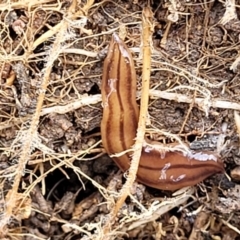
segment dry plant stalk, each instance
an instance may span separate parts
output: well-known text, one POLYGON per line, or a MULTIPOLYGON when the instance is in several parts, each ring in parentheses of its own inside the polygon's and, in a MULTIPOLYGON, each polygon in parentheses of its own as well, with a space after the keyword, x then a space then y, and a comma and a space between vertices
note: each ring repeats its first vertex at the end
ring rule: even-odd
POLYGON ((224 15, 220 21, 220 25, 221 24, 225 25, 226 24, 232 20, 234 19, 237 20, 238 18, 236 11, 236 7, 235 0, 226 0, 226 4, 225 2, 226 7, 226 11, 225 11, 224 15))
POLYGON ((234 114, 234 118, 237 130, 238 135, 240 136, 240 115, 239 114, 235 109, 234 114))
MULTIPOLYGON (((128 174, 126 182, 121 190, 119 199, 110 213, 110 218, 106 223, 103 230, 105 235, 109 233, 112 223, 114 223, 115 218, 119 210, 122 206, 127 197, 130 193, 130 189, 136 178, 139 162, 144 141, 145 131, 145 127, 147 115, 148 106, 149 90, 150 72, 151 66, 151 42, 153 25, 152 22, 152 13, 150 8, 145 8, 142 15, 143 29, 143 60, 142 93, 140 115, 138 125, 137 136, 135 144, 133 148, 134 152, 128 174)), ((104 93, 104 97, 103 102, 104 107, 108 107, 108 100, 113 91, 115 93, 114 83, 120 79, 113 78, 107 75, 109 74, 108 72, 104 74, 103 78, 107 77, 108 81, 104 81, 102 88, 102 93, 104 93), (110 89, 108 88, 110 83, 110 89)), ((110 136, 106 136, 105 125, 104 117, 103 119, 101 128, 102 134, 103 143, 107 149, 108 148, 108 144, 106 140, 112 137, 110 136)), ((126 50, 121 50, 121 44, 119 47, 122 52, 123 57, 127 56, 126 50)), ((119 41, 117 36, 115 38, 115 44, 119 41)), ((131 94, 129 97, 135 98, 135 94, 131 94)), ((135 89, 133 90, 131 85, 131 90, 135 91, 135 89)), ((109 112, 104 116, 108 116, 109 112)), ((125 167, 118 166, 123 169, 125 167)), ((135 111, 139 112, 134 107, 135 111)), ((131 62, 130 59, 126 60, 131 62)), ((114 61, 113 59, 108 61, 114 61)), ((130 64, 131 67, 135 67, 130 64)), ((131 141, 134 139, 128 139, 131 141)), ((130 77, 129 81, 132 79, 130 77)), ((133 75, 135 76, 135 72, 133 75)), ((114 121, 114 119, 111 120, 114 121)))
MULTIPOLYGON (((185 96, 187 95, 177 93, 173 93, 166 91, 162 91, 150 89, 149 94, 150 99, 160 99, 171 100, 177 102, 184 103, 193 104, 201 109, 206 112, 210 107, 215 108, 226 109, 230 109, 240 111, 240 104, 236 102, 220 100, 215 99, 211 99, 207 101, 203 98, 194 98, 190 96, 185 96)), ((50 113, 54 113, 65 114, 85 106, 98 103, 102 101, 100 94, 96 94, 89 96, 81 96, 81 98, 71 103, 67 104, 63 106, 58 105, 56 106, 43 108, 41 112, 41 116, 43 116, 50 113)), ((2 122, 0 126, 0 130, 6 129, 18 124, 20 124, 28 119, 27 117, 17 118, 19 119, 13 119, 10 124, 9 121, 2 122)))
POLYGON ((151 68, 151 42, 153 30, 153 24, 152 20, 153 18, 153 14, 150 8, 148 7, 143 9, 142 18, 142 23, 143 29, 142 33, 143 51, 143 55, 142 60, 143 58, 142 77, 142 89, 140 106, 140 113, 137 132, 136 141, 134 147, 133 146, 134 151, 126 182, 123 187, 121 191, 120 196, 116 204, 114 209, 113 216, 116 216, 117 213, 122 206, 130 192, 131 187, 135 180, 138 168, 142 149, 144 141, 145 131, 145 126, 147 118, 148 105, 149 99, 150 72, 151 68))
POLYGON ((9 7, 10 10, 10 8, 12 9, 25 8, 27 5, 29 9, 30 9, 35 6, 38 6, 52 2, 54 1, 52 0, 31 0, 33 1, 25 0, 22 0, 18 1, 8 1, 8 5, 7 3, 1 3, 0 6, 0 11, 4 11, 5 10, 9 7))

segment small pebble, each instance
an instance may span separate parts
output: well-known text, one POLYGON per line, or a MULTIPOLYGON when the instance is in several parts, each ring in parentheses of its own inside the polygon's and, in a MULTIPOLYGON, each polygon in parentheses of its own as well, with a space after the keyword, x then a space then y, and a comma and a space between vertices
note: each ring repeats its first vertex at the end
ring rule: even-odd
POLYGON ((240 181, 240 166, 235 167, 233 170, 232 170, 230 174, 232 179, 236 181, 240 181))

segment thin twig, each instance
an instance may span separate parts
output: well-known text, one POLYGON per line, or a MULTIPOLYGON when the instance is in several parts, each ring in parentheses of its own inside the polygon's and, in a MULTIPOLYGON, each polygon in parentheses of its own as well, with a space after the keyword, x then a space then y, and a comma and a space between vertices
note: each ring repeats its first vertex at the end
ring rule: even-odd
MULTIPOLYGON (((240 104, 236 102, 221 100, 215 99, 211 99, 207 101, 203 98, 195 98, 195 99, 191 96, 183 95, 185 94, 171 93, 166 91, 152 90, 150 88, 149 95, 150 99, 159 99, 172 100, 176 102, 186 103, 190 104, 195 103, 193 104, 201 109, 205 109, 210 107, 215 108, 236 110, 240 111, 240 104)), ((41 116, 48 115, 46 114, 53 113, 65 114, 67 113, 88 105, 96 104, 102 101, 100 93, 95 95, 85 96, 81 96, 81 98, 75 101, 63 106, 57 106, 45 108, 41 110, 41 116)), ((15 118, 10 121, 8 120, 1 123, 0 130, 6 129, 23 123, 27 121, 28 117, 24 117, 20 118, 15 118)), ((140 93, 137 94, 140 96, 140 93)))
POLYGON ((142 89, 141 100, 140 115, 139 119, 138 126, 136 141, 134 147, 134 151, 128 176, 126 182, 121 190, 120 196, 115 206, 114 213, 114 217, 122 206, 130 192, 130 189, 135 180, 138 168, 145 132, 145 127, 147 116, 148 107, 149 91, 150 74, 151 66, 151 44, 153 24, 152 21, 152 11, 148 7, 143 10, 142 20, 143 24, 142 40, 143 42, 143 57, 142 80, 142 89))

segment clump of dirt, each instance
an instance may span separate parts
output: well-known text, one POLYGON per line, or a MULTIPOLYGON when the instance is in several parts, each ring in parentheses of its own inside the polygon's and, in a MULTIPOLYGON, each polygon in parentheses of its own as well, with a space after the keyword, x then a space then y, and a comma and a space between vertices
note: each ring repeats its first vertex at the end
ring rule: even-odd
POLYGON ((152 139, 167 143, 173 141, 174 136, 189 144, 191 149, 217 151, 224 162, 226 173, 214 175, 195 187, 182 190, 174 194, 149 188, 137 183, 132 186, 131 193, 109 228, 105 226, 108 221, 110 211, 114 206, 125 180, 125 176, 106 153, 101 144, 100 125, 102 114, 101 97, 100 93, 103 64, 113 32, 124 32, 125 42, 133 54, 138 81, 138 90, 141 90, 142 46, 142 12, 148 2, 141 0, 96 1, 92 0, 77 1, 49 0, 28 1, 1 1, 0 6, 0 156, 1 195, 0 239, 169 239, 240 239, 240 209, 239 178, 240 154, 239 147, 240 119, 237 113, 240 109, 239 64, 240 14, 239 3, 232 0, 222 1, 149 1, 149 6, 153 12, 154 24, 152 41, 149 119, 146 132, 152 139))

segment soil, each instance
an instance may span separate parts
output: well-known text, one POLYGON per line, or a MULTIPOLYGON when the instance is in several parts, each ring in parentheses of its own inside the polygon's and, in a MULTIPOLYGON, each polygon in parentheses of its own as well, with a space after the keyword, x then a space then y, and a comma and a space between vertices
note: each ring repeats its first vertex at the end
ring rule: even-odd
POLYGON ((26 1, 4 1, 0 3, 0 157, 1 194, 0 239, 9 239, 144 239, 174 240, 181 239, 199 240, 207 239, 240 240, 240 118, 238 114, 240 107, 239 65, 240 17, 239 1, 230 0, 222 1, 204 1, 170 0, 162 1, 148 0, 154 17, 153 22, 149 115, 146 134, 155 140, 167 143, 175 141, 177 137, 188 144, 192 150, 212 150, 220 154, 226 172, 214 175, 197 185, 174 194, 170 192, 153 189, 135 182, 130 195, 107 231, 104 227, 125 181, 126 174, 121 172, 105 151, 101 143, 100 124, 102 116, 101 94, 101 80, 103 69, 103 63, 113 33, 123 33, 125 42, 133 54, 138 82, 138 91, 141 91, 142 45, 142 12, 148 1, 140 0, 95 1, 91 0, 76 1, 50 0, 26 1))

